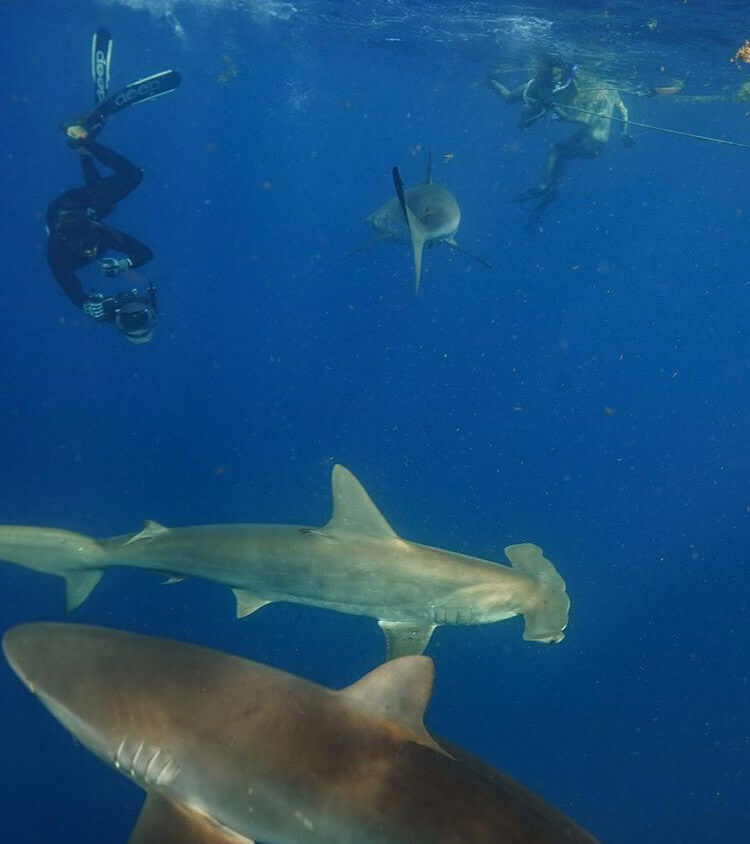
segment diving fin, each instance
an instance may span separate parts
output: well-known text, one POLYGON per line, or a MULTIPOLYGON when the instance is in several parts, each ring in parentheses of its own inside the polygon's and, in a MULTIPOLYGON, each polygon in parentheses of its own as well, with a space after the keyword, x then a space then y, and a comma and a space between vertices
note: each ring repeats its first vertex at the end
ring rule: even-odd
POLYGON ((82 126, 90 136, 97 133, 111 116, 132 105, 152 100, 175 90, 180 84, 182 78, 176 70, 168 70, 135 81, 118 90, 99 103, 89 112, 63 124, 64 130, 73 125, 82 126))
POLYGON ((94 101, 97 106, 109 97, 110 71, 113 43, 109 30, 100 27, 94 34, 92 39, 91 58, 91 69, 94 88, 94 101))

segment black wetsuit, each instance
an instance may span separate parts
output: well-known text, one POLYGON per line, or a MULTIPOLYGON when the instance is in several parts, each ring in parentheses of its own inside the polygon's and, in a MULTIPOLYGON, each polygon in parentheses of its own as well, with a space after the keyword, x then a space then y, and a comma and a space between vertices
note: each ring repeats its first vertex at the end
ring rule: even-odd
POLYGON ((70 189, 54 200, 47 209, 48 244, 47 259, 55 278, 72 302, 80 308, 89 297, 84 292, 75 271, 90 264, 108 250, 116 250, 129 258, 132 267, 140 267, 154 256, 150 248, 128 235, 100 222, 114 210, 115 204, 137 187, 142 178, 142 171, 121 155, 92 140, 87 140, 81 146, 92 154, 80 158, 86 187, 70 189), (94 158, 115 172, 105 178, 97 170, 94 158))

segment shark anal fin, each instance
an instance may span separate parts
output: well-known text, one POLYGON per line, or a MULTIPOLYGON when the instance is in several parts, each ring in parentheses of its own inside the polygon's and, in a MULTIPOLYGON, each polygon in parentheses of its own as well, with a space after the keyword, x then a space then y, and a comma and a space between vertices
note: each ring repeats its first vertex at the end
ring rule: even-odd
POLYGON ((325 534, 352 533, 379 539, 394 539, 398 537, 354 475, 346 468, 338 464, 333 467, 332 477, 333 515, 324 528, 325 534))
POLYGON ((66 608, 69 613, 78 607, 89 595, 97 585, 103 574, 102 569, 87 569, 89 570, 71 571, 65 574, 64 577, 66 584, 66 608))
POLYGON ((124 545, 128 545, 135 542, 142 541, 146 541, 169 532, 170 529, 153 520, 146 520, 142 530, 125 541, 124 545))
POLYGON ((248 616, 262 607, 270 603, 268 600, 262 599, 250 592, 244 589, 234 588, 232 590, 236 599, 236 618, 242 618, 248 616))
POLYGON ((418 655, 422 653, 429 642, 436 625, 428 624, 418 624, 410 622, 395 622, 379 620, 379 624, 386 638, 387 652, 386 659, 390 660, 409 655, 418 655))
POLYGON ((206 815, 190 808, 172 802, 155 793, 149 793, 147 799, 129 839, 127 844, 254 844, 253 840, 238 834, 216 822, 206 815))

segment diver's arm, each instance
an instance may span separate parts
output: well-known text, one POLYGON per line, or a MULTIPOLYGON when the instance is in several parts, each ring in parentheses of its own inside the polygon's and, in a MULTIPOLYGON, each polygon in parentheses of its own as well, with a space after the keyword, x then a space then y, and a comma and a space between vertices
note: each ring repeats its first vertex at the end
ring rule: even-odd
POLYGON ((114 228, 102 226, 106 233, 106 241, 105 248, 121 252, 129 259, 132 268, 136 268, 141 266, 153 258, 152 250, 147 246, 134 238, 114 228))
POLYGON ((54 238, 49 238, 47 252, 47 260, 55 279, 73 304, 77 307, 81 308, 88 297, 84 292, 80 282, 70 263, 67 251, 62 249, 57 246, 54 238))
POLYGON ((526 84, 520 86, 516 89, 512 90, 496 80, 488 76, 487 82, 490 89, 500 97, 507 103, 514 103, 522 100, 526 84))
POLYGON ((629 135, 629 116, 627 108, 622 99, 619 95, 615 107, 619 113, 623 121, 622 136, 624 137, 629 135))

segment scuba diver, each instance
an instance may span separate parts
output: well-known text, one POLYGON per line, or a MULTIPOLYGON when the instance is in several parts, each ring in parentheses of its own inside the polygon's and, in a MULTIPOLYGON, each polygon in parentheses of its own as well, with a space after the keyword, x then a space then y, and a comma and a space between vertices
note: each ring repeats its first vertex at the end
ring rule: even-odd
POLYGON ((96 137, 111 116, 134 104, 149 101, 175 90, 182 80, 175 70, 164 71, 128 84, 113 93, 109 91, 112 39, 109 32, 102 28, 94 33, 91 50, 91 70, 94 89, 94 107, 89 111, 61 125, 66 133, 68 143, 79 155, 85 186, 67 190, 49 204, 46 215, 48 241, 47 260, 55 278, 73 304, 97 321, 113 323, 133 343, 143 343, 149 341, 156 321, 156 300, 153 285, 144 295, 132 290, 108 297, 101 293, 85 293, 76 272, 96 261, 102 274, 110 278, 141 266, 153 257, 152 249, 131 236, 102 222, 113 212, 117 203, 131 193, 142 182, 142 170, 119 153, 97 142, 96 137), (97 168, 97 162, 112 170, 111 174, 103 176, 97 168), (119 252, 122 257, 101 257, 108 250, 119 252))
POLYGON ((527 230, 535 232, 548 205, 556 198, 559 183, 567 161, 577 158, 595 158, 600 155, 609 139, 613 112, 617 110, 623 123, 622 140, 626 147, 632 146, 633 141, 628 129, 628 112, 619 91, 586 72, 554 55, 542 55, 536 59, 534 77, 512 91, 495 78, 496 74, 490 73, 487 78, 488 86, 507 103, 522 102, 519 127, 522 131, 549 113, 555 119, 576 124, 578 128, 570 137, 551 146, 540 183, 516 197, 515 201, 539 200, 528 219, 527 230))

